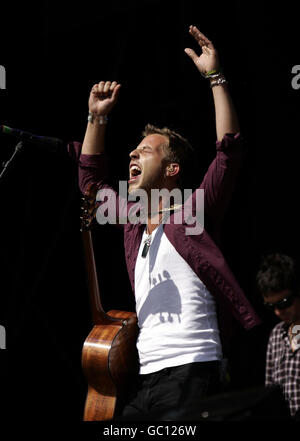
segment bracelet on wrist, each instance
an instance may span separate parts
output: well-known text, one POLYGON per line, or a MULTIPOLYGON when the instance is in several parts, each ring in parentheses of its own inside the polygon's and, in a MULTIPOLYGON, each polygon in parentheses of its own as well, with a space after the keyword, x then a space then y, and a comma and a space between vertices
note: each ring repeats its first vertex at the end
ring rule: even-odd
POLYGON ((220 69, 213 69, 204 73, 201 73, 202 76, 207 79, 214 78, 222 74, 222 70, 220 69))
POLYGON ((203 76, 203 77, 210 80, 210 87, 212 88, 223 84, 227 84, 228 82, 224 76, 221 69, 217 70, 218 69, 213 69, 201 75, 203 76))
POLYGON ((88 117, 88 121, 93 124, 95 120, 96 121, 97 121, 99 125, 103 125, 107 124, 108 119, 106 115, 101 115, 99 116, 95 115, 91 112, 89 112, 88 117))
POLYGON ((222 73, 221 75, 220 75, 216 77, 211 79, 210 82, 210 87, 212 88, 216 86, 222 85, 223 84, 227 84, 228 82, 222 73))

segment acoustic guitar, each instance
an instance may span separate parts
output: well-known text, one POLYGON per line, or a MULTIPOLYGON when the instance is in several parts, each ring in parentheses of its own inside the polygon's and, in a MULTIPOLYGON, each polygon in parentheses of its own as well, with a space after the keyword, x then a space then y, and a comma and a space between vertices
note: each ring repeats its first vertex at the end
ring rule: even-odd
POLYGON ((138 333, 137 318, 134 312, 114 310, 105 313, 102 306, 101 301, 91 231, 92 224, 95 217, 96 205, 96 189, 95 185, 89 185, 83 198, 81 222, 81 230, 88 282, 92 316, 94 326, 84 343, 82 353, 82 367, 88 383, 88 389, 84 411, 84 421, 99 421, 110 420, 117 416, 121 409, 130 387, 131 380, 138 372, 138 356, 136 346, 136 341, 138 333))

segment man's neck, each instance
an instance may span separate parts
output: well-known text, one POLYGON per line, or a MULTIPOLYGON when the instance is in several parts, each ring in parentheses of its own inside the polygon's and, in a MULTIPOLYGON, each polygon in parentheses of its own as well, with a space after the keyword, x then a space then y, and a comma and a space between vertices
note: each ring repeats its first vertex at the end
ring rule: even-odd
MULTIPOLYGON (((161 195, 157 201, 152 199, 150 192, 150 196, 148 193, 148 215, 147 230, 148 234, 150 234, 161 224, 163 220, 163 216, 168 212, 170 212, 173 208, 172 204, 170 207, 170 197, 165 198, 161 195)), ((173 189, 167 189, 169 192, 173 189)))
POLYGON ((163 213, 159 212, 155 212, 157 213, 149 213, 148 218, 148 220, 146 228, 147 234, 152 234, 153 231, 161 224, 163 216, 163 213))

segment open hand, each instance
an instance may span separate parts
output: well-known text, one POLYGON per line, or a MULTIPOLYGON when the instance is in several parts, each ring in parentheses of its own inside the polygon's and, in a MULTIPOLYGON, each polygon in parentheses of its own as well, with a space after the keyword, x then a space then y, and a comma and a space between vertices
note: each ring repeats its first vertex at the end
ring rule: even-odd
POLYGON ((116 104, 119 92, 121 85, 116 82, 117 81, 112 82, 108 81, 101 81, 100 83, 96 84, 92 87, 89 99, 89 111, 95 115, 100 116, 104 116, 108 114, 114 106, 116 104))
POLYGON ((194 38, 198 43, 202 50, 202 55, 198 56, 193 49, 187 48, 185 50, 186 54, 192 59, 199 71, 203 74, 210 71, 214 69, 218 70, 220 69, 219 60, 217 52, 212 43, 207 37, 198 30, 196 26, 190 26, 189 32, 194 38))

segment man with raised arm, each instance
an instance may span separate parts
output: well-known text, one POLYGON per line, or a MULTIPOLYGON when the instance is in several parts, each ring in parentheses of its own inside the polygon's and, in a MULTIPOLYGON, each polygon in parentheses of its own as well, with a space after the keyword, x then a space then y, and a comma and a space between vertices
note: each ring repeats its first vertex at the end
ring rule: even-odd
MULTIPOLYGON (((163 196, 151 205, 152 191, 165 189, 170 192, 182 186, 185 174, 190 172, 187 166, 192 148, 184 137, 169 129, 147 125, 141 142, 130 154, 128 190, 129 196, 142 189, 148 197, 148 209, 145 222, 119 222, 124 230, 124 243, 127 268, 135 298, 139 329, 137 344, 140 366, 138 381, 123 411, 123 417, 131 420, 145 418, 149 415, 164 419, 174 419, 188 415, 188 409, 195 409, 202 398, 218 391, 220 366, 231 330, 231 322, 236 321, 246 329, 254 328, 260 321, 233 275, 217 245, 220 224, 235 184, 241 161, 241 149, 238 119, 230 96, 226 80, 220 69, 218 54, 212 43, 194 26, 190 26, 189 32, 202 49, 200 57, 191 49, 184 50, 210 85, 214 99, 217 137, 215 158, 209 167, 199 188, 204 190, 205 225, 210 225, 196 234, 187 234, 187 222, 175 223, 175 216, 183 207, 165 207, 163 196)), ((93 86, 90 94, 88 124, 79 161, 79 176, 81 192, 85 192, 88 184, 96 184, 98 189, 107 189, 104 145, 107 116, 118 100, 121 85, 116 82, 103 81, 93 86)), ((193 193, 191 201, 196 202, 193 193)))

